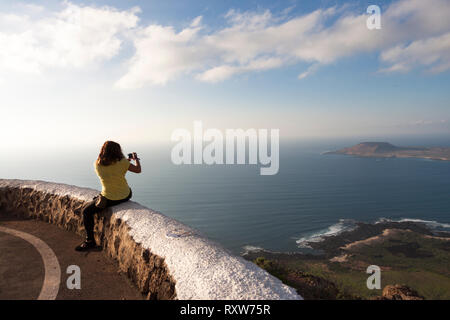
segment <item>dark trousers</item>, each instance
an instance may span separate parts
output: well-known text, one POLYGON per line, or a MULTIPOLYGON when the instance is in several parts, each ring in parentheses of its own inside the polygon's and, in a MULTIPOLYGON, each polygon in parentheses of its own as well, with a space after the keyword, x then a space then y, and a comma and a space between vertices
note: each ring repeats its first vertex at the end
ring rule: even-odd
POLYGON ((132 192, 130 188, 130 193, 126 198, 119 200, 111 200, 107 199, 106 208, 100 208, 96 207, 95 202, 96 204, 96 199, 93 200, 87 203, 82 209, 83 221, 86 233, 86 241, 94 241, 94 214, 99 212, 109 207, 128 201, 132 196, 132 192))

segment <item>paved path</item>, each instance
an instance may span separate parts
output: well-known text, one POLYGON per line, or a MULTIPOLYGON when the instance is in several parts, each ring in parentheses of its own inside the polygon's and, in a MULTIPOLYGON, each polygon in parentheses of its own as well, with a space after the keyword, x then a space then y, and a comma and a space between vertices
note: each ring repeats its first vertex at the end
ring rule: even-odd
POLYGON ((73 249, 83 240, 77 235, 44 222, 33 220, 22 220, 0 212, 0 299, 103 299, 142 299, 142 296, 124 274, 119 273, 116 263, 101 251, 77 252, 73 249), (67 268, 71 265, 79 266, 81 271, 81 289, 68 289, 66 282, 73 272, 67 273, 67 268))

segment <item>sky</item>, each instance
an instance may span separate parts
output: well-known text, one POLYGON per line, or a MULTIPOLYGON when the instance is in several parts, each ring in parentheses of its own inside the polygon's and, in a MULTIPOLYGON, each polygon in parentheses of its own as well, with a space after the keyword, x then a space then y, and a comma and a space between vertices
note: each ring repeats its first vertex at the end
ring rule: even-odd
POLYGON ((99 145, 106 139, 138 144, 169 142, 171 134, 177 127, 192 130, 194 120, 202 120, 204 128, 251 128, 280 129, 280 137, 287 139, 353 137, 384 139, 398 135, 450 135, 450 0, 344 1, 313 0, 261 1, 201 0, 129 1, 22 1, 2 0, 0 4, 0 129, 2 149, 85 146, 99 145), (381 29, 368 30, 366 22, 370 15, 367 11, 369 4, 381 7, 381 29))

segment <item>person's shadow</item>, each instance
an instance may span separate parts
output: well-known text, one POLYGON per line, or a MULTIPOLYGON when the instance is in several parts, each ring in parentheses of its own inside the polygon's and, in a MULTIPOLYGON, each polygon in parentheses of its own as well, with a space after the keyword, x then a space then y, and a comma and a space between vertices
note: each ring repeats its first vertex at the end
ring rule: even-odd
POLYGON ((90 252, 101 252, 103 249, 103 247, 98 245, 94 246, 96 247, 89 248, 84 251, 84 256, 86 257, 88 256, 90 252))

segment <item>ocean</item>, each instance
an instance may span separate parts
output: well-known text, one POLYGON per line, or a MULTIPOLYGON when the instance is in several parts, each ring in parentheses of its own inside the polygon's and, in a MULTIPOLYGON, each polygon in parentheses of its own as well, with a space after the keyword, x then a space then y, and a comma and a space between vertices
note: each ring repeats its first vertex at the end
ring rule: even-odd
MULTIPOLYGON (((282 142, 280 146, 280 169, 278 174, 273 176, 260 176, 259 165, 173 165, 170 160, 170 146, 137 146, 132 149, 124 146, 124 153, 137 151, 142 161, 143 172, 139 175, 128 172, 127 179, 133 191, 133 200, 193 227, 206 236, 218 242, 236 254, 260 248, 272 251, 292 252, 301 251, 306 240, 318 241, 324 236, 338 233, 353 227, 357 221, 376 222, 382 219, 427 221, 429 225, 438 229, 450 230, 450 162, 415 159, 389 159, 363 158, 340 155, 322 155, 324 151, 333 150, 359 143, 358 139, 334 140, 318 140, 282 142)), ((93 148, 75 149, 70 151, 58 150, 54 152, 25 151, 12 157, 3 157, 0 161, 0 178, 45 180, 101 189, 92 164, 99 151, 93 148)), ((393 139, 388 141, 398 145, 433 145, 450 146, 450 137, 439 140, 393 139)))

